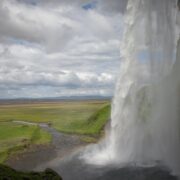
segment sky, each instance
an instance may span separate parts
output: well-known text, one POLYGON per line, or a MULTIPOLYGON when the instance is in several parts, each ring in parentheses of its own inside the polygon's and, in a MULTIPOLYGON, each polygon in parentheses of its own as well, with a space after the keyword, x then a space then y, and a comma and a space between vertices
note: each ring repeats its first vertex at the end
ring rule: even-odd
POLYGON ((113 96, 114 88, 120 65, 120 47, 123 31, 123 15, 125 11, 127 2, 126 0, 63 0, 1 0, 0 3, 0 98, 37 98, 50 97, 73 96, 113 96))

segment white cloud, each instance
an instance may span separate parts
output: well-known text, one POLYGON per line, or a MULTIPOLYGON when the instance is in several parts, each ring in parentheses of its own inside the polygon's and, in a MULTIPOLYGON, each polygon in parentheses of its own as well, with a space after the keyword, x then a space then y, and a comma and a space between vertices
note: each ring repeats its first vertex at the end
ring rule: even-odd
MULTIPOLYGON (((51 5, 47 2, 39 1, 39 5, 33 5, 29 4, 32 0, 27 4, 28 0, 22 2, 14 0, 2 0, 0 3, 0 97, 34 97, 70 95, 87 94, 95 95, 99 94, 110 95, 114 86, 117 72, 119 68, 119 46, 122 33, 122 15, 118 13, 112 15, 102 12, 97 8, 89 10, 83 10, 82 5, 83 1, 77 1, 77 3, 69 3, 66 1, 53 1, 51 5)), ((99 1, 98 7, 101 3, 99 1)))

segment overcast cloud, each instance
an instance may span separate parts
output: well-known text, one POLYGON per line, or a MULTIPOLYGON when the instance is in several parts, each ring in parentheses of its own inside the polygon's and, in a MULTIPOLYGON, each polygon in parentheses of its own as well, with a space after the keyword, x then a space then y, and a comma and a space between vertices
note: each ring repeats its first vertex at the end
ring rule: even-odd
POLYGON ((113 94, 113 90, 120 64, 120 50, 119 48, 123 30, 123 14, 126 8, 127 0, 98 0, 94 1, 78 0, 53 0, 49 1, 43 0, 1 0, 0 3, 0 98, 33 97, 50 97, 76 95, 103 95, 108 96, 113 94))

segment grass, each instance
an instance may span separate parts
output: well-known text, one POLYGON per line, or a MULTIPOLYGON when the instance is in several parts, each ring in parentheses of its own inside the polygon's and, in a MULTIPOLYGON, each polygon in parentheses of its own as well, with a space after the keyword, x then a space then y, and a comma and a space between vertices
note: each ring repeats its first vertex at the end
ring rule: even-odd
POLYGON ((62 132, 70 133, 83 134, 98 134, 102 128, 109 117, 110 107, 106 105, 108 105, 110 101, 100 100, 90 100, 86 101, 67 101, 55 103, 48 103, 26 104, 4 105, 0 105, 0 122, 7 121, 21 121, 34 122, 38 123, 43 122, 51 124, 54 128, 62 132), (101 109, 106 106, 106 108, 102 111, 101 109), (99 114, 96 113, 100 110, 99 114), (100 116, 101 112, 103 114, 100 116))
POLYGON ((106 104, 104 105, 99 107, 92 112, 86 111, 81 113, 76 111, 76 112, 71 119, 67 118, 65 122, 61 121, 55 121, 53 125, 56 129, 62 132, 68 133, 88 135, 95 135, 99 134, 102 129, 106 123, 109 118, 110 110, 110 106, 106 104))
POLYGON ((63 101, 65 102, 51 103, 44 103, 24 104, 20 104, 4 105, 0 105, 0 121, 4 121, 19 120, 34 122, 49 122, 62 119, 67 121, 71 119, 72 117, 79 118, 85 118, 89 116, 89 114, 90 114, 99 108, 107 102, 108 101, 71 101, 73 102, 67 101, 63 101))
POLYGON ((105 100, 88 100, 86 101, 71 101, 51 102, 31 103, 17 104, 19 103, 11 104, 0 104, 0 162, 5 161, 9 155, 20 151, 26 148, 32 144, 45 144, 50 142, 51 137, 48 133, 41 129, 37 126, 33 125, 24 125, 15 123, 12 121, 23 121, 40 123, 44 122, 49 124, 57 130, 65 133, 80 134, 83 141, 90 142, 95 142, 97 138, 101 133, 103 128, 110 116, 110 108, 109 101, 105 100))
POLYGON ((1 122, 0 125, 0 163, 4 162, 7 158, 9 156, 13 154, 21 151, 29 147, 29 145, 36 144, 48 144, 51 140, 51 135, 41 129, 37 126, 34 126, 22 125, 11 122, 1 122))

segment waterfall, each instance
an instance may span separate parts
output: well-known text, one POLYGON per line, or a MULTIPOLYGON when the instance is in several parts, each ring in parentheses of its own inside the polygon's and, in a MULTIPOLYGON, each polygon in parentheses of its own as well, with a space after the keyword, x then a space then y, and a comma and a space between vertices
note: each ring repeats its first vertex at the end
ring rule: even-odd
POLYGON ((125 27, 124 37, 120 47, 121 55, 121 66, 119 71, 119 75, 112 104, 111 123, 104 140, 98 144, 87 148, 82 156, 87 163, 100 165, 113 164, 117 165, 130 164, 134 164, 140 166, 162 165, 166 166, 176 173, 180 173, 180 102, 180 87, 179 83, 180 77, 180 41, 177 47, 177 23, 176 19, 178 12, 177 4, 176 0, 129 0, 125 17, 125 27))

